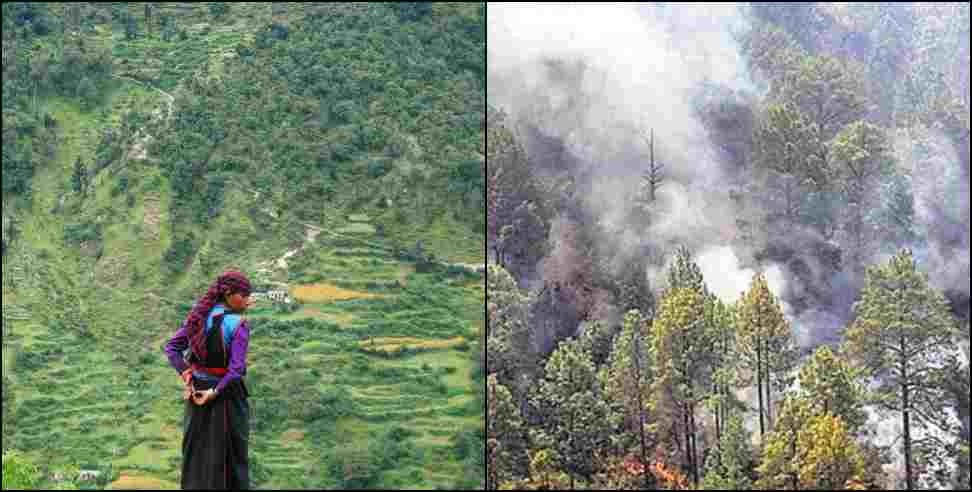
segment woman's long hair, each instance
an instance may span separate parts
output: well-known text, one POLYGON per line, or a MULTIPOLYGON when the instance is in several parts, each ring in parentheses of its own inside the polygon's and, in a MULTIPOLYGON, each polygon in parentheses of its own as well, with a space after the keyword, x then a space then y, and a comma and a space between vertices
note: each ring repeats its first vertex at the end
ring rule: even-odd
POLYGON ((199 299, 191 311, 186 321, 187 334, 189 338, 192 351, 200 361, 205 361, 208 355, 205 331, 205 324, 209 314, 215 305, 222 301, 224 297, 232 293, 241 293, 248 297, 251 291, 251 284, 245 275, 237 271, 226 271, 210 286, 206 294, 199 299))

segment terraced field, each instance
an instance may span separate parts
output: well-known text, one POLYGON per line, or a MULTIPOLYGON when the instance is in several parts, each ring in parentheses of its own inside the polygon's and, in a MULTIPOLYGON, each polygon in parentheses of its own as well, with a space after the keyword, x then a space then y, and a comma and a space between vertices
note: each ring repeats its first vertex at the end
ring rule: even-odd
MULTIPOLYGON (((457 338, 474 339, 477 320, 482 316, 482 301, 464 286, 481 281, 473 277, 409 273, 404 276, 408 286, 390 287, 375 282, 408 269, 405 264, 374 250, 355 249, 348 240, 324 241, 295 260, 302 272, 291 274, 297 281, 318 282, 320 277, 380 295, 372 298, 340 299, 305 304, 293 315, 282 317, 254 313, 253 371, 269 371, 263 360, 283 371, 295 370, 297 379, 311 384, 320 394, 345 396, 346 411, 327 424, 331 433, 298 425, 282 426, 265 440, 254 436, 254 448, 272 475, 294 471, 312 473, 307 470, 294 470, 293 452, 280 443, 297 434, 303 441, 332 438, 335 449, 350 448, 376 442, 391 428, 400 427, 408 431, 403 441, 414 448, 412 464, 384 474, 388 488, 410 483, 429 488, 452 483, 462 471, 454 457, 455 438, 460 432, 482 426, 482 404, 476 399, 472 374, 472 355, 468 344, 456 344, 457 338), (374 353, 366 346, 371 337, 403 336, 410 333, 422 334, 426 342, 403 352, 374 353), (291 331, 287 323, 301 324, 307 328, 291 331), (267 331, 280 333, 280 338, 267 334, 260 328, 265 326, 267 331), (297 336, 291 343, 279 339, 297 336)), ((287 386, 289 377, 279 374, 274 385, 287 386)), ((293 290, 299 291, 304 284, 294 284, 293 290)), ((379 338, 383 345, 389 343, 389 338, 379 338)))
MULTIPOLYGON (((324 236, 297 256, 289 272, 294 290, 326 280, 362 295, 325 297, 304 304, 295 313, 279 315, 265 305, 250 315, 253 332, 248 383, 253 395, 251 450, 255 482, 266 488, 338 487, 346 485, 343 469, 359 466, 371 485, 392 488, 431 488, 452 486, 464 471, 455 451, 458 435, 482 427, 482 408, 472 376, 473 353, 465 340, 475 340, 482 315, 482 277, 472 274, 449 274, 444 270, 417 274, 414 267, 374 248, 360 248, 347 238, 329 240, 324 236), (388 462, 382 462, 381 449, 398 449, 388 462), (397 345, 394 350, 372 350, 370 339, 382 347, 397 345)), ((106 468, 119 477, 113 488, 148 487, 172 488, 178 485, 182 410, 177 381, 157 348, 168 331, 154 335, 154 350, 99 350, 74 330, 56 331, 29 320, 23 309, 4 307, 4 314, 12 325, 11 337, 3 340, 15 359, 4 356, 4 376, 10 375, 21 390, 17 390, 16 428, 3 430, 4 443, 43 460, 57 454, 66 462, 97 469, 106 468), (72 350, 79 345, 93 350, 72 350)), ((25 275, 23 266, 4 274, 12 281, 25 275)), ((36 273, 42 281, 57 270, 49 267, 36 273)), ((105 346, 126 346, 124 340, 108 339, 105 346)))
MULTIPOLYGON (((164 278, 161 258, 173 240, 170 184, 157 165, 162 156, 118 159, 96 175, 83 202, 71 190, 70 176, 77 158, 92 164, 101 134, 133 112, 169 114, 171 97, 192 77, 218 77, 238 45, 251 46, 259 30, 274 20, 285 25, 314 9, 267 3, 232 4, 229 16, 213 19, 208 3, 161 3, 154 15, 171 14, 186 35, 163 41, 156 30, 128 41, 120 22, 97 24, 84 41, 109 48, 116 59, 113 74, 94 109, 84 109, 74 99, 41 98, 39 112, 53 114, 59 127, 55 160, 38 169, 32 182, 33 203, 19 224, 21 237, 4 258, 2 276, 4 420, 3 450, 16 449, 41 467, 44 487, 55 487, 49 473, 74 467, 102 472, 93 488, 132 489, 175 489, 179 485, 183 408, 180 383, 160 349, 217 270, 235 265, 259 282, 284 282, 303 303, 294 313, 263 306, 250 313, 252 336, 248 386, 251 392, 251 473, 256 488, 476 488, 483 470, 471 469, 464 450, 483 427, 482 380, 474 378, 473 362, 483 321, 484 279, 479 275, 439 265, 425 270, 394 251, 421 240, 444 261, 483 263, 481 237, 450 237, 448 220, 426 231, 394 231, 387 210, 336 210, 315 241, 307 241, 305 225, 283 212, 271 230, 255 226, 252 211, 265 205, 249 191, 253 183, 227 181, 224 213, 196 234, 207 239, 182 275, 164 278), (70 245, 65 231, 80 225, 98 227, 100 240, 70 245), (266 265, 293 251, 285 266, 258 273, 266 265), (250 239, 236 249, 217 247, 244 236, 250 239), (368 341, 381 341, 374 351, 368 341)), ((142 4, 124 6, 144 26, 142 4)), ((134 145, 125 155, 139 155, 134 145)), ((314 8, 358 8, 322 5, 314 8)))

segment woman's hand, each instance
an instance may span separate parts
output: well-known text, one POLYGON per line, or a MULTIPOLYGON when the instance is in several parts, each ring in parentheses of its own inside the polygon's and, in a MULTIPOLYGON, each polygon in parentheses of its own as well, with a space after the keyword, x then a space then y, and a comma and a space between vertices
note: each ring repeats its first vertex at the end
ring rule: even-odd
POLYGON ((207 404, 212 401, 216 398, 216 394, 214 390, 210 389, 196 394, 192 396, 193 403, 198 406, 202 406, 207 404))

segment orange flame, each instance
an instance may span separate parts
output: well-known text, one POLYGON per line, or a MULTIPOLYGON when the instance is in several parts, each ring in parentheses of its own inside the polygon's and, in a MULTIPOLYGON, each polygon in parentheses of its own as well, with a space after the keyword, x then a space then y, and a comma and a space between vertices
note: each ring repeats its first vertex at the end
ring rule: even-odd
POLYGON ((687 479, 680 473, 676 470, 669 470, 663 463, 657 462, 651 467, 651 472, 666 486, 674 490, 689 490, 687 479))
MULTIPOLYGON (((649 472, 667 488, 674 490, 689 490, 688 481, 685 476, 676 470, 671 470, 664 464, 660 462, 656 462, 649 466, 649 472)), ((631 475, 642 475, 644 472, 644 465, 638 457, 631 455, 627 455, 624 461, 624 468, 627 473, 631 475)))

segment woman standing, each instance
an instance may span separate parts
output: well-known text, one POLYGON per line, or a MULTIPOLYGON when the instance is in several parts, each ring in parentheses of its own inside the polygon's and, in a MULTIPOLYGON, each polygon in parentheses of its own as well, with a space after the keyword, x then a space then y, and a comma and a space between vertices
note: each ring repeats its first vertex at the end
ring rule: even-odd
POLYGON ((249 418, 248 392, 244 382, 249 338, 248 324, 241 316, 252 304, 250 282, 241 272, 227 271, 216 280, 194 306, 183 325, 164 347, 171 365, 180 375, 186 386, 183 396, 186 401, 184 422, 183 453, 181 489, 210 489, 249 490, 248 452, 249 418), (182 353, 188 349, 188 356, 184 358, 182 353))

